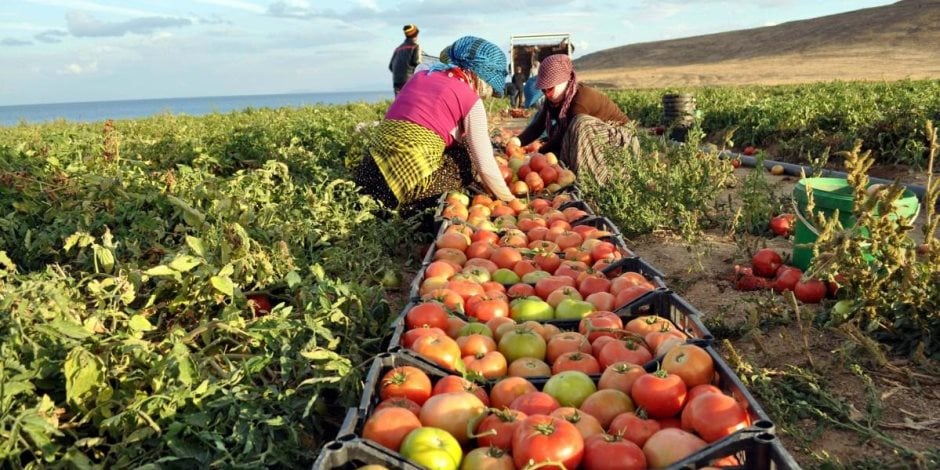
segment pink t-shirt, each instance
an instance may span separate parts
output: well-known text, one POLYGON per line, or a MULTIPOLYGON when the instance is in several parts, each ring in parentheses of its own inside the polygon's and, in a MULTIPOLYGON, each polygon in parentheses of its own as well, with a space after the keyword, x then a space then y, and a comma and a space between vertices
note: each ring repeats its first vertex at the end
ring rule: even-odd
POLYGON ((447 70, 429 73, 423 72, 416 73, 406 84, 388 110, 385 118, 411 122, 422 126, 438 134, 445 141, 445 146, 449 146, 454 140, 452 132, 463 120, 476 102, 480 99, 476 92, 466 83, 449 75, 447 70))

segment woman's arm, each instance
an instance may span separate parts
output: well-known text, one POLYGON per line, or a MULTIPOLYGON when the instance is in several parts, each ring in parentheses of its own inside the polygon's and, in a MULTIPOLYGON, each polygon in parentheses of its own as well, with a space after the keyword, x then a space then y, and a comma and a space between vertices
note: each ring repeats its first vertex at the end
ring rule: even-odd
POLYGON ((468 148, 473 166, 477 171, 485 187, 499 199, 503 201, 510 201, 516 198, 511 193, 502 176, 494 156, 492 144, 489 137, 486 112, 482 100, 477 100, 464 120, 465 142, 468 148))
POLYGON ((544 119, 544 113, 547 112, 546 106, 544 103, 529 124, 520 134, 517 138, 513 138, 512 142, 519 146, 524 146, 538 139, 545 130, 544 119))

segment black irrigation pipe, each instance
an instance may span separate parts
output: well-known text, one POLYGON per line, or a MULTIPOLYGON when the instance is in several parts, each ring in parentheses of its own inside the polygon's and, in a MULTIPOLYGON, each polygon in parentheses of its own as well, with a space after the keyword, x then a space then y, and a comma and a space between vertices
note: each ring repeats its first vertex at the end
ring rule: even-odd
MULTIPOLYGON (((764 168, 768 170, 779 164, 784 170, 784 174, 800 177, 804 174, 812 174, 813 170, 811 167, 807 166, 765 159, 763 163, 764 168)), ((720 154, 727 158, 737 158, 741 160, 743 166, 752 167, 756 167, 757 163, 757 158, 726 150, 720 154)), ((902 183, 902 185, 916 195, 922 204, 926 195, 926 189, 924 186, 902 183)), ((828 169, 821 169, 821 176, 826 177, 843 178, 847 178, 847 173, 828 169)), ((891 184, 895 181, 886 179, 873 177, 869 177, 869 181, 873 183, 887 184, 891 184)), ((937 201, 937 206, 940 207, 940 201, 937 201)))

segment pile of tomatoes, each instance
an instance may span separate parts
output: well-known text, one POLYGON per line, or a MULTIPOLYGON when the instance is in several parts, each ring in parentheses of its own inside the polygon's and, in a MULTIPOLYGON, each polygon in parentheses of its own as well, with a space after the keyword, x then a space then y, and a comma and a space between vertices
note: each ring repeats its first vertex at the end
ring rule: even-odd
POLYGON ((834 297, 839 285, 835 283, 828 283, 818 279, 810 278, 805 278, 804 273, 799 268, 785 264, 781 255, 775 249, 765 248, 757 251, 753 256, 751 267, 735 266, 735 287, 742 291, 753 291, 770 289, 776 292, 792 291, 797 300, 809 304, 815 304, 820 302, 828 295, 834 297))
MULTIPOLYGON (((572 369, 539 380, 513 375, 480 384, 459 375, 452 375, 401 354, 391 366, 380 368, 370 411, 362 422, 360 435, 428 468, 451 469, 497 468, 516 469, 556 463, 570 469, 633 469, 666 467, 750 425, 754 416, 747 402, 742 403, 715 386, 715 360, 721 361, 710 348, 689 343, 675 347, 653 368, 646 368, 624 361, 610 365, 599 378, 572 369)), ((739 464, 733 455, 710 464, 739 464)))
MULTIPOLYGON (((676 313, 648 307, 661 296, 674 296, 653 272, 624 268, 636 256, 626 248, 615 227, 589 223, 593 214, 567 193, 508 205, 483 195, 449 194, 442 200, 440 215, 445 219, 434 246, 412 288, 412 301, 403 311, 391 346, 397 359, 372 374, 368 409, 360 410, 355 434, 376 442, 425 467, 446 469, 555 467, 594 469, 664 468, 750 425, 762 413, 752 399, 734 397, 723 390, 743 390, 740 381, 715 366, 723 361, 701 336, 705 329, 696 318, 696 328, 678 327, 676 313)), ((733 457, 715 464, 739 463, 733 457)))

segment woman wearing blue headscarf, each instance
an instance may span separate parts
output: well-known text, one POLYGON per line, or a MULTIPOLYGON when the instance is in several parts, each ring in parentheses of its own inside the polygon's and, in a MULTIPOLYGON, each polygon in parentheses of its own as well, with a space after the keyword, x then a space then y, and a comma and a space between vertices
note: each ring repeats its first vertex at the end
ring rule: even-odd
POLYGON ((484 188, 501 200, 508 201, 514 199, 498 168, 489 135, 487 117, 482 98, 490 96, 494 89, 501 90, 507 74, 506 56, 495 44, 477 37, 465 36, 454 42, 447 50, 447 60, 432 66, 429 71, 415 74, 405 85, 388 110, 368 145, 367 152, 357 171, 356 180, 363 190, 390 207, 412 212, 434 206, 441 194, 464 187, 478 177, 484 188))

